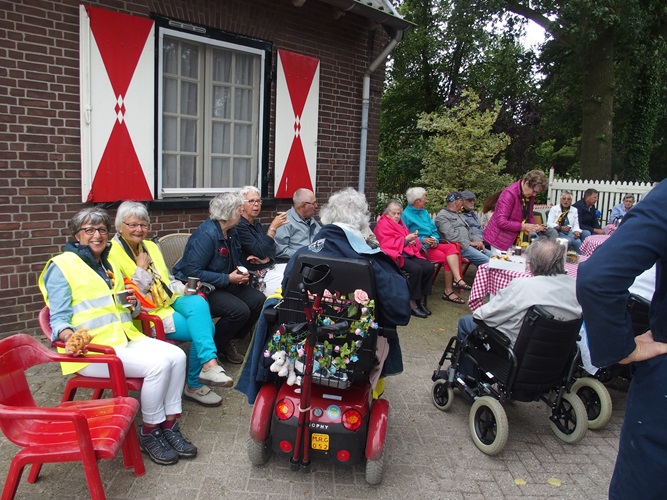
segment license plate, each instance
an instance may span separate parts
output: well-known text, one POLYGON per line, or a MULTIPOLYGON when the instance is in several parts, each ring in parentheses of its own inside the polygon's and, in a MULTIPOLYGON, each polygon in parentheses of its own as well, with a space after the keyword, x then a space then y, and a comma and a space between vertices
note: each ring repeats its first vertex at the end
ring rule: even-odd
POLYGON ((313 433, 311 436, 311 448, 315 450, 319 450, 326 451, 329 449, 329 435, 317 433, 313 433))

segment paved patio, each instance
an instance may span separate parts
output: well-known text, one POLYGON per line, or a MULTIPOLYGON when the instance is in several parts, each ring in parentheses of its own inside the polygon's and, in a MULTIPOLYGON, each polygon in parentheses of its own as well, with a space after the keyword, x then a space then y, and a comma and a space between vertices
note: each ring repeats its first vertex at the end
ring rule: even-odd
MULTIPOLYGON (((305 498, 469 499, 532 498, 605 499, 613 468, 625 404, 626 387, 622 381, 609 388, 614 406, 612 421, 604 430, 589 431, 580 443, 573 446, 562 443, 551 431, 544 403, 511 403, 505 405, 510 425, 508 446, 497 457, 489 457, 478 451, 471 440, 468 428, 469 403, 458 397, 446 414, 433 407, 430 396, 431 374, 450 336, 454 334, 458 317, 469 312, 467 307, 443 302, 438 298, 443 286, 439 284, 429 305, 435 313, 427 319, 414 318, 408 326, 399 330, 406 372, 388 380, 385 395, 391 405, 385 457, 385 476, 381 485, 371 486, 365 483, 363 466, 347 467, 314 461, 311 474, 290 471, 288 462, 273 456, 265 467, 257 468, 250 465, 245 447, 251 410, 243 395, 232 389, 221 389, 224 400, 222 407, 209 410, 184 400, 183 429, 199 448, 198 457, 169 467, 158 466, 145 457, 146 475, 139 478, 123 468, 121 457, 99 463, 108 499, 212 499, 224 497, 239 499, 305 498)), ((82 466, 75 464, 45 465, 37 483, 29 485, 25 470, 16 499, 46 498, 81 499, 89 497, 82 466)), ((40 401, 57 402, 62 394, 64 381, 57 367, 40 367, 30 375, 40 401)), ((0 436, 0 477, 4 478, 16 447, 0 436)), ((227 366, 233 376, 239 371, 239 366, 227 366)))

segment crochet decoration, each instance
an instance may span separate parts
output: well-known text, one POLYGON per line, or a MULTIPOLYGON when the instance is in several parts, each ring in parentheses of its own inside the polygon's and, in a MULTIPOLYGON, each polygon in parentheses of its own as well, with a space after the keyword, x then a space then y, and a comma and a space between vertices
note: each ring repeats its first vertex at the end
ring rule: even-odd
MULTIPOLYGON (((359 317, 352 321, 348 332, 337 334, 329 333, 329 339, 314 347, 314 372, 326 372, 331 375, 347 371, 350 364, 358 360, 357 352, 369 330, 378 328, 374 315, 375 304, 364 290, 358 289, 349 298, 337 292, 333 294, 326 289, 323 294, 322 305, 332 310, 342 318, 345 314, 348 318, 359 317), (342 338, 347 340, 340 345, 342 338)), ((307 328, 301 332, 289 333, 282 327, 277 329, 267 346, 263 356, 269 358, 277 352, 282 351, 286 353, 289 362, 299 361, 305 354, 305 344, 307 328)), ((330 325, 335 322, 328 316, 319 316, 317 325, 322 326, 330 325)), ((296 362, 298 367, 302 362, 296 362)))

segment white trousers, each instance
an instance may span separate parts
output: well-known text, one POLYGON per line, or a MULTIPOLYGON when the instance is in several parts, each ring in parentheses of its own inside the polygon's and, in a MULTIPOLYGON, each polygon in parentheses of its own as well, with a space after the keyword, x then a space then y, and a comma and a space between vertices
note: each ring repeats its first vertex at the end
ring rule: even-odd
POLYGON ((264 279, 266 286, 264 293, 267 297, 273 294, 277 289, 277 288, 281 287, 285 269, 288 263, 279 263, 275 264, 274 268, 268 270, 264 277, 264 279))
MULTIPOLYGON (((167 415, 173 415, 182 413, 181 397, 185 380, 186 360, 186 355, 180 347, 152 338, 147 337, 139 341, 130 341, 126 347, 115 348, 116 354, 122 361, 126 377, 137 378, 143 378, 143 385, 140 398, 143 423, 155 425, 165 421, 167 415)), ((88 365, 78 372, 82 375, 103 378, 109 377, 109 372, 106 364, 97 363, 88 365)))

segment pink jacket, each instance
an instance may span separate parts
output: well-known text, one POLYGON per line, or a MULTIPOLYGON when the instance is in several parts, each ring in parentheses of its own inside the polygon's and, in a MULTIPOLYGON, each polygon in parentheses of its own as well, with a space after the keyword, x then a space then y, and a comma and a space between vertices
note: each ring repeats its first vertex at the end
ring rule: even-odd
MULTIPOLYGON (((522 179, 504 189, 499 198, 492 216, 483 234, 484 240, 496 248, 503 251, 507 249, 514 244, 520 232, 523 221, 523 213, 521 201, 521 187, 522 179)), ((534 195, 529 200, 527 223, 534 224, 533 212, 534 200, 534 195)))
POLYGON ((382 215, 378 221, 374 230, 376 236, 381 249, 389 256, 396 261, 399 267, 403 267, 404 262, 403 251, 408 255, 420 258, 425 258, 420 251, 422 245, 420 241, 416 239, 416 245, 409 245, 405 246, 405 237, 411 233, 401 220, 398 224, 385 215, 382 215))

